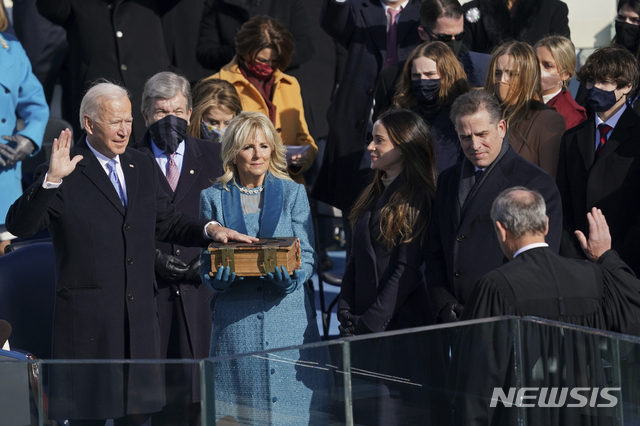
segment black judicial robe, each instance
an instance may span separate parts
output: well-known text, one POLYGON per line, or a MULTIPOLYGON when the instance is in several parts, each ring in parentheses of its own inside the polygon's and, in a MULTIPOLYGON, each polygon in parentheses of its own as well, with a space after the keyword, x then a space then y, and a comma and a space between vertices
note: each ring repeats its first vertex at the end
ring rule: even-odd
MULTIPOLYGON (((640 282, 615 251, 609 250, 600 257, 597 264, 562 258, 548 248, 535 248, 522 253, 510 262, 484 276, 478 282, 465 308, 463 320, 505 315, 533 315, 576 325, 640 336, 640 282)), ((498 403, 497 407, 491 408, 489 402, 495 387, 501 387, 505 393, 516 384, 516 357, 514 347, 515 330, 505 320, 460 328, 453 350, 448 377, 448 388, 452 390, 452 399, 456 424, 517 424, 518 409, 498 403)), ((553 327, 540 323, 522 321, 521 326, 521 387, 553 388, 602 387, 612 386, 611 378, 605 374, 605 366, 618 356, 611 353, 610 339, 586 329, 553 327)), ((589 425, 612 424, 614 408, 588 406, 580 408, 526 408, 528 424, 563 425, 589 425)), ((567 404, 576 403, 574 399, 567 397, 567 404)), ((620 392, 614 393, 620 404, 620 392)), ((600 397, 597 403, 608 403, 600 397)), ((635 355, 620 353, 620 357, 635 355)), ((592 393, 581 392, 590 398, 592 393)))

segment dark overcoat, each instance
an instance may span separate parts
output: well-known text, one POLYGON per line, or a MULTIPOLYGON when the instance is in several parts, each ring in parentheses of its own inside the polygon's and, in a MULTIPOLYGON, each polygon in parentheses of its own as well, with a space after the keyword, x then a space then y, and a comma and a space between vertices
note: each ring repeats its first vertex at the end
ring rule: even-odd
POLYGON ((593 115, 588 119, 565 133, 562 139, 559 157, 557 183, 562 197, 563 211, 563 234, 561 252, 564 256, 584 259, 584 255, 574 234, 574 230, 581 230, 587 237, 589 228, 586 214, 595 206, 601 209, 607 220, 612 238, 612 246, 636 274, 640 273, 640 186, 640 116, 628 106, 621 116, 597 160, 595 160, 595 119, 593 115))
POLYGON ((69 47, 69 70, 72 83, 71 96, 73 124, 77 134, 81 133, 77 120, 80 104, 85 92, 96 79, 105 78, 112 82, 123 84, 131 93, 134 138, 140 138, 146 130, 140 108, 144 84, 150 77, 161 71, 169 71, 171 64, 166 48, 163 32, 161 17, 181 0, 37 0, 38 11, 43 16, 66 30, 69 47))
MULTIPOLYGON (((214 293, 200 282, 168 282, 157 276, 158 292, 157 299, 163 357, 183 359, 185 358, 200 359, 208 357, 211 333, 211 317, 208 300, 214 293)), ((199 213, 200 192, 211 185, 223 173, 220 155, 221 143, 199 139, 186 134, 184 158, 178 185, 174 194, 159 165, 157 174, 160 186, 180 212, 196 218, 199 213)), ((156 248, 181 260, 187 264, 200 255, 198 248, 157 241, 156 248)), ((154 156, 149 131, 134 146, 137 150, 154 156)), ((195 395, 199 395, 199 377, 194 377, 195 382, 193 388, 195 395)))
MULTIPOLYGON (((338 3, 333 0, 325 0, 321 21, 322 28, 349 51, 339 85, 328 111, 329 133, 323 161, 317 182, 311 195, 319 200, 342 209, 349 208, 367 183, 368 167, 364 174, 359 172, 360 164, 365 153, 367 128, 380 72, 384 64, 386 53, 387 19, 384 9, 379 0, 354 0, 338 3)), ((397 30, 398 54, 399 61, 406 60, 410 53, 421 41, 418 35, 420 1, 410 0, 405 9, 400 13, 397 30)))
POLYGON ((465 304, 478 279, 490 271, 503 264, 504 255, 500 247, 490 215, 491 205, 500 192, 510 187, 519 186, 537 190, 544 197, 549 221, 548 244, 557 253, 560 243, 562 220, 562 209, 560 195, 553 179, 545 172, 519 155, 509 146, 506 152, 485 178, 472 199, 468 200, 462 213, 458 196, 463 165, 470 166, 467 159, 446 170, 439 176, 435 203, 429 230, 429 243, 426 268, 427 283, 437 314, 449 301, 465 304))
MULTIPOLYGON (((53 339, 53 359, 161 359, 156 299, 157 289, 154 271, 155 239, 175 242, 188 246, 205 246, 208 242, 202 234, 207 221, 193 219, 178 212, 159 185, 157 164, 151 156, 129 149, 120 157, 127 190, 128 206, 125 211, 113 185, 83 136, 71 151, 71 156, 82 155, 82 159, 58 189, 43 189, 42 185, 48 162, 36 171, 36 181, 12 206, 7 216, 7 227, 15 236, 28 236, 48 227, 52 237, 55 252, 57 283, 53 339)), ((74 367, 57 366, 51 369, 50 386, 50 415, 55 418, 86 419, 120 418, 126 414, 148 413, 160 410, 164 403, 164 384, 160 370, 148 367, 138 368, 118 365, 74 367)))

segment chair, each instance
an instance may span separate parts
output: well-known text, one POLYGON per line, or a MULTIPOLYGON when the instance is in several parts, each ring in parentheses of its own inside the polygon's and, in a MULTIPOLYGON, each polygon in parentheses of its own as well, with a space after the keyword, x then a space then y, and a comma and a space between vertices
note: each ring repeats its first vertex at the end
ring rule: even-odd
MULTIPOLYGON (((343 274, 323 271, 317 267, 319 298, 320 300, 324 339, 328 339, 331 317, 331 312, 336 305, 339 299, 339 294, 327 305, 325 300, 324 283, 338 287, 341 287, 343 274)), ((333 207, 321 202, 314 200, 310 200, 315 237, 316 252, 320 253, 319 244, 319 238, 318 219, 332 219, 341 217, 341 212, 333 207)))
POLYGON ((54 308, 56 290, 55 285, 55 266, 53 246, 51 242, 38 242, 21 247, 5 255, 0 257, 0 311, 2 318, 8 321, 13 329, 10 341, 12 346, 25 350, 43 359, 51 359, 51 351, 54 308))

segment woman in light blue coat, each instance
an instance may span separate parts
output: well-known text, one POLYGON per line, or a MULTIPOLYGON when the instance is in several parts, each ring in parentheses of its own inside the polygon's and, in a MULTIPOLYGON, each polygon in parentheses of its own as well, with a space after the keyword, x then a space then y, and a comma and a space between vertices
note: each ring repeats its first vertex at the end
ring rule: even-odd
POLYGON ((31 155, 35 155, 40 149, 44 132, 49 116, 49 109, 46 102, 42 86, 32 72, 31 65, 22 46, 14 35, 3 32, 7 27, 8 21, 4 10, 0 7, 0 137, 0 207, 0 256, 4 251, 4 246, 12 236, 5 231, 5 217, 10 206, 22 194, 21 177, 22 179, 21 161, 31 155), (24 119, 24 128, 18 132, 17 125, 17 118, 24 119))
MULTIPOLYGON (((313 245, 313 231, 308 200, 304 187, 292 181, 287 174, 286 152, 272 123, 262 113, 244 112, 230 122, 222 141, 222 156, 225 173, 215 184, 201 193, 200 217, 219 222, 221 229, 229 229, 253 237, 299 237, 301 250, 301 267, 290 275, 284 266, 262 277, 236 277, 226 266, 211 278, 211 256, 205 251, 201 257, 201 273, 204 283, 215 292, 211 304, 213 326, 210 351, 212 357, 259 351, 320 341, 309 289, 305 284, 314 272, 316 261, 313 245)), ((242 424, 298 425, 317 422, 329 412, 331 377, 326 364, 330 361, 325 347, 248 356, 214 364, 216 417, 231 415, 242 424)))

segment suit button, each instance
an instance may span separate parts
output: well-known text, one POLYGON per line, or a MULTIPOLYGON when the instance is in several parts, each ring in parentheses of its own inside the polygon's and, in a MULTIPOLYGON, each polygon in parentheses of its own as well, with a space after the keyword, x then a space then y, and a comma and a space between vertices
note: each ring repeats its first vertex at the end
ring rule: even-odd
POLYGON ((5 93, 9 93, 11 91, 7 88, 5 88, 5 93))
POLYGON ((6 122, 6 119, 4 118, 2 118, 1 122, 4 123, 6 122))
POLYGON ((270 372, 272 375, 275 374, 275 369, 272 368, 270 371, 270 372))
POLYGON ((464 235, 461 235, 457 237, 457 241, 460 242, 466 238, 464 235))
POLYGON ((267 341, 265 341, 265 347, 268 347, 269 346, 269 342, 267 341))
POLYGON ((120 68, 122 71, 126 71, 127 70, 127 66, 124 64, 123 63, 120 67, 120 68))
POLYGON ((277 397, 273 397, 272 400, 273 403, 277 402, 278 398, 277 400, 277 397))
POLYGON ((132 265, 134 263, 132 258, 128 258, 127 260, 127 264, 129 265, 132 265))
POLYGON ((455 270, 454 275, 457 279, 458 278, 462 275, 462 271, 460 270, 456 271, 455 270))
POLYGON ((124 230, 129 230, 131 226, 129 224, 125 224, 124 226, 124 230))
POLYGON ((373 89, 371 88, 369 88, 366 90, 367 94, 371 94, 373 91, 373 89))
POLYGON ((257 318, 261 320, 265 317, 264 316, 262 313, 258 313, 260 314, 257 314, 257 318))
POLYGON ((129 293, 127 297, 129 301, 132 301, 134 298, 133 294, 131 293, 129 293))
POLYGON ((116 33, 116 37, 121 38, 123 37, 123 33, 121 31, 117 31, 116 33))
POLYGON ((179 296, 180 296, 180 291, 178 290, 176 290, 176 295, 179 296))
POLYGON ((180 256, 181 254, 181 252, 178 248, 175 252, 176 257, 177 256, 180 256))

